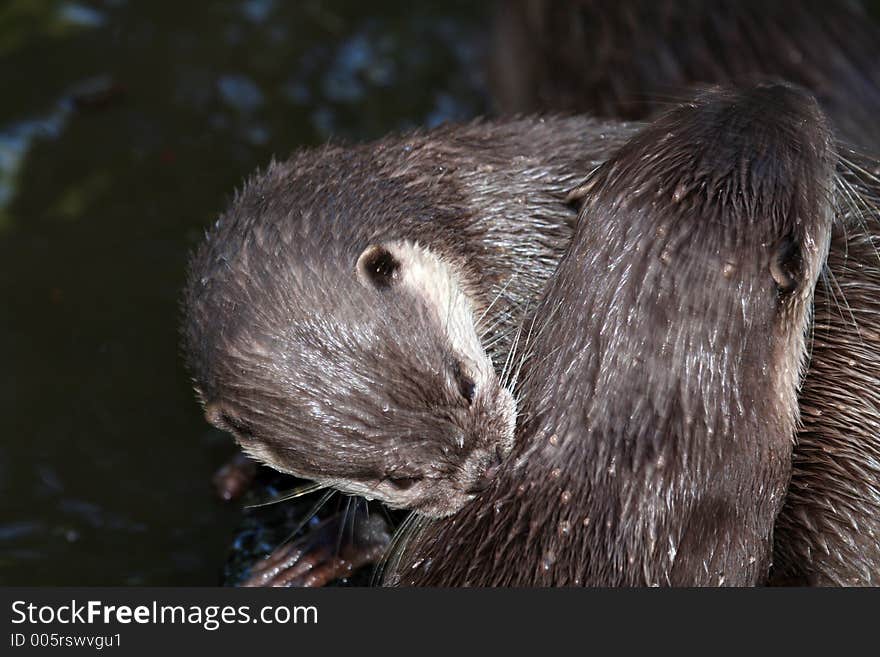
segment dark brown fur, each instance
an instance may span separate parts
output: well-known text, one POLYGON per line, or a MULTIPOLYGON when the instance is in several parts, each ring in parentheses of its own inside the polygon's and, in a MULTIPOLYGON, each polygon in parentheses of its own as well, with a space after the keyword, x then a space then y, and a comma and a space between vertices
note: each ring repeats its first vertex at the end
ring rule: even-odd
MULTIPOLYGON (((802 424, 793 458, 793 476, 776 529, 773 582, 779 584, 855 586, 880 586, 880 236, 876 193, 863 188, 861 194, 874 209, 863 224, 851 221, 835 229, 828 261, 828 274, 817 286, 811 344, 810 372, 800 393, 802 424)), ((853 212, 864 213, 864 207, 853 212)))
MULTIPOLYGON (((426 246, 454 269, 477 315, 491 308, 487 321, 479 326, 503 357, 512 336, 505 335, 550 274, 569 237, 574 215, 563 199, 575 180, 626 138, 627 128, 574 117, 547 123, 538 119, 440 129, 353 147, 331 146, 298 154, 252 178, 212 230, 193 260, 185 296, 184 334, 189 363, 209 421, 232 432, 248 452, 282 470, 437 516, 453 512, 503 454, 494 447, 505 429, 496 413, 501 388, 476 389, 472 401, 462 398, 470 382, 460 377, 463 366, 441 321, 431 318, 419 296, 392 286, 373 287, 357 271, 361 255, 376 245, 400 239, 426 246)), ((513 437, 512 402, 509 439, 513 437)))
POLYGON ((812 292, 830 238, 832 155, 825 121, 810 97, 778 85, 707 93, 659 118, 602 165, 579 191, 585 202, 572 243, 538 305, 524 382, 524 414, 515 451, 489 489, 454 517, 431 524, 416 538, 389 577, 391 582, 424 585, 740 585, 764 582, 770 563, 772 529, 788 481, 796 408, 795 396, 812 292))
POLYGON ((498 4, 493 83, 496 102, 502 112, 570 111, 631 120, 643 120, 679 99, 693 84, 719 84, 747 81, 757 76, 782 78, 812 91, 834 124, 837 134, 852 145, 880 150, 880 30, 857 2, 813 0, 623 0, 506 0, 498 4))
MULTIPOLYGON (((877 159, 880 150, 880 27, 856 2, 811 2, 772 0, 761 2, 678 0, 607 2, 603 0, 512 0, 498 13, 495 85, 499 107, 506 111, 588 111, 601 115, 643 120, 695 82, 718 83, 766 73, 799 83, 817 96, 843 142, 877 159), (515 44, 530 43, 527 52, 515 44)), ((781 584, 880 585, 880 352, 880 272, 878 182, 880 165, 863 162, 860 188, 844 194, 830 252, 827 275, 818 283, 810 369, 800 399, 803 430, 798 433, 790 492, 778 523, 773 581, 781 584)), ((855 153, 845 153, 850 160, 860 160, 855 153)))

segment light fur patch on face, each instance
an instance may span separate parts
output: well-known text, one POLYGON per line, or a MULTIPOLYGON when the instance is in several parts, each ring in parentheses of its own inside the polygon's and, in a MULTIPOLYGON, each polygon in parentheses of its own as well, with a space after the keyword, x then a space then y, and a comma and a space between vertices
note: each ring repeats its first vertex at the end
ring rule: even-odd
POLYGON ((473 302, 465 292, 455 271, 430 249, 409 241, 397 241, 382 245, 401 263, 399 284, 416 296, 423 299, 447 334, 455 351, 466 357, 477 371, 470 374, 484 379, 493 375, 494 370, 477 334, 473 302))
POLYGON ((291 470, 289 465, 277 456, 274 451, 261 442, 254 440, 250 440, 246 442, 239 441, 239 445, 244 453, 253 460, 269 467, 279 472, 304 479, 313 479, 314 475, 310 473, 291 470))

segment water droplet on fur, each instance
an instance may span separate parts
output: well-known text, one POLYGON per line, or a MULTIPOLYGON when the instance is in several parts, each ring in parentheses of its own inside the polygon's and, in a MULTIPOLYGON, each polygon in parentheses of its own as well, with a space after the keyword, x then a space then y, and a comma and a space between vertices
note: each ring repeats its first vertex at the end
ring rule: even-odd
POLYGON ((560 502, 564 505, 569 503, 572 497, 572 493, 570 491, 566 490, 567 491, 563 491, 560 497, 560 502))
POLYGON ((559 522, 558 529, 559 533, 562 537, 570 534, 571 530, 571 523, 566 520, 559 522))
POLYGON ((554 552, 548 551, 543 556, 541 565, 544 571, 549 571, 556 562, 556 556, 554 552))

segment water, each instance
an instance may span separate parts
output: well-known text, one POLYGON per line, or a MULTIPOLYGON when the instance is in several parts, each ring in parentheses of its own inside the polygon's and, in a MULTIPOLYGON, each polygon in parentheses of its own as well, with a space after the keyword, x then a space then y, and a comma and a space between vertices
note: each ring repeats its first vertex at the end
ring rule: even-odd
POLYGON ((474 116, 486 110, 481 64, 486 19, 484 3, 448 2, 417 6, 411 2, 278 2, 259 0, 195 3, 64 2, 45 0, 6 0, 0 11, 0 344, 0 584, 217 584, 239 511, 214 499, 209 476, 232 452, 231 440, 205 423, 194 400, 177 346, 178 301, 187 255, 245 177, 272 157, 333 138, 368 139, 393 130, 474 116))

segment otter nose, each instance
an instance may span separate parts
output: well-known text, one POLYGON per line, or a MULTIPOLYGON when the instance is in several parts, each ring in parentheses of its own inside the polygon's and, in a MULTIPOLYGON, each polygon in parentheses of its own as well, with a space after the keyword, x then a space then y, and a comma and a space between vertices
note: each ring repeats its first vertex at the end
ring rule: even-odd
POLYGON ((489 460, 482 465, 482 471, 467 491, 469 494, 478 494, 487 489, 490 484, 495 478, 500 470, 502 462, 502 457, 497 449, 489 455, 489 460))

